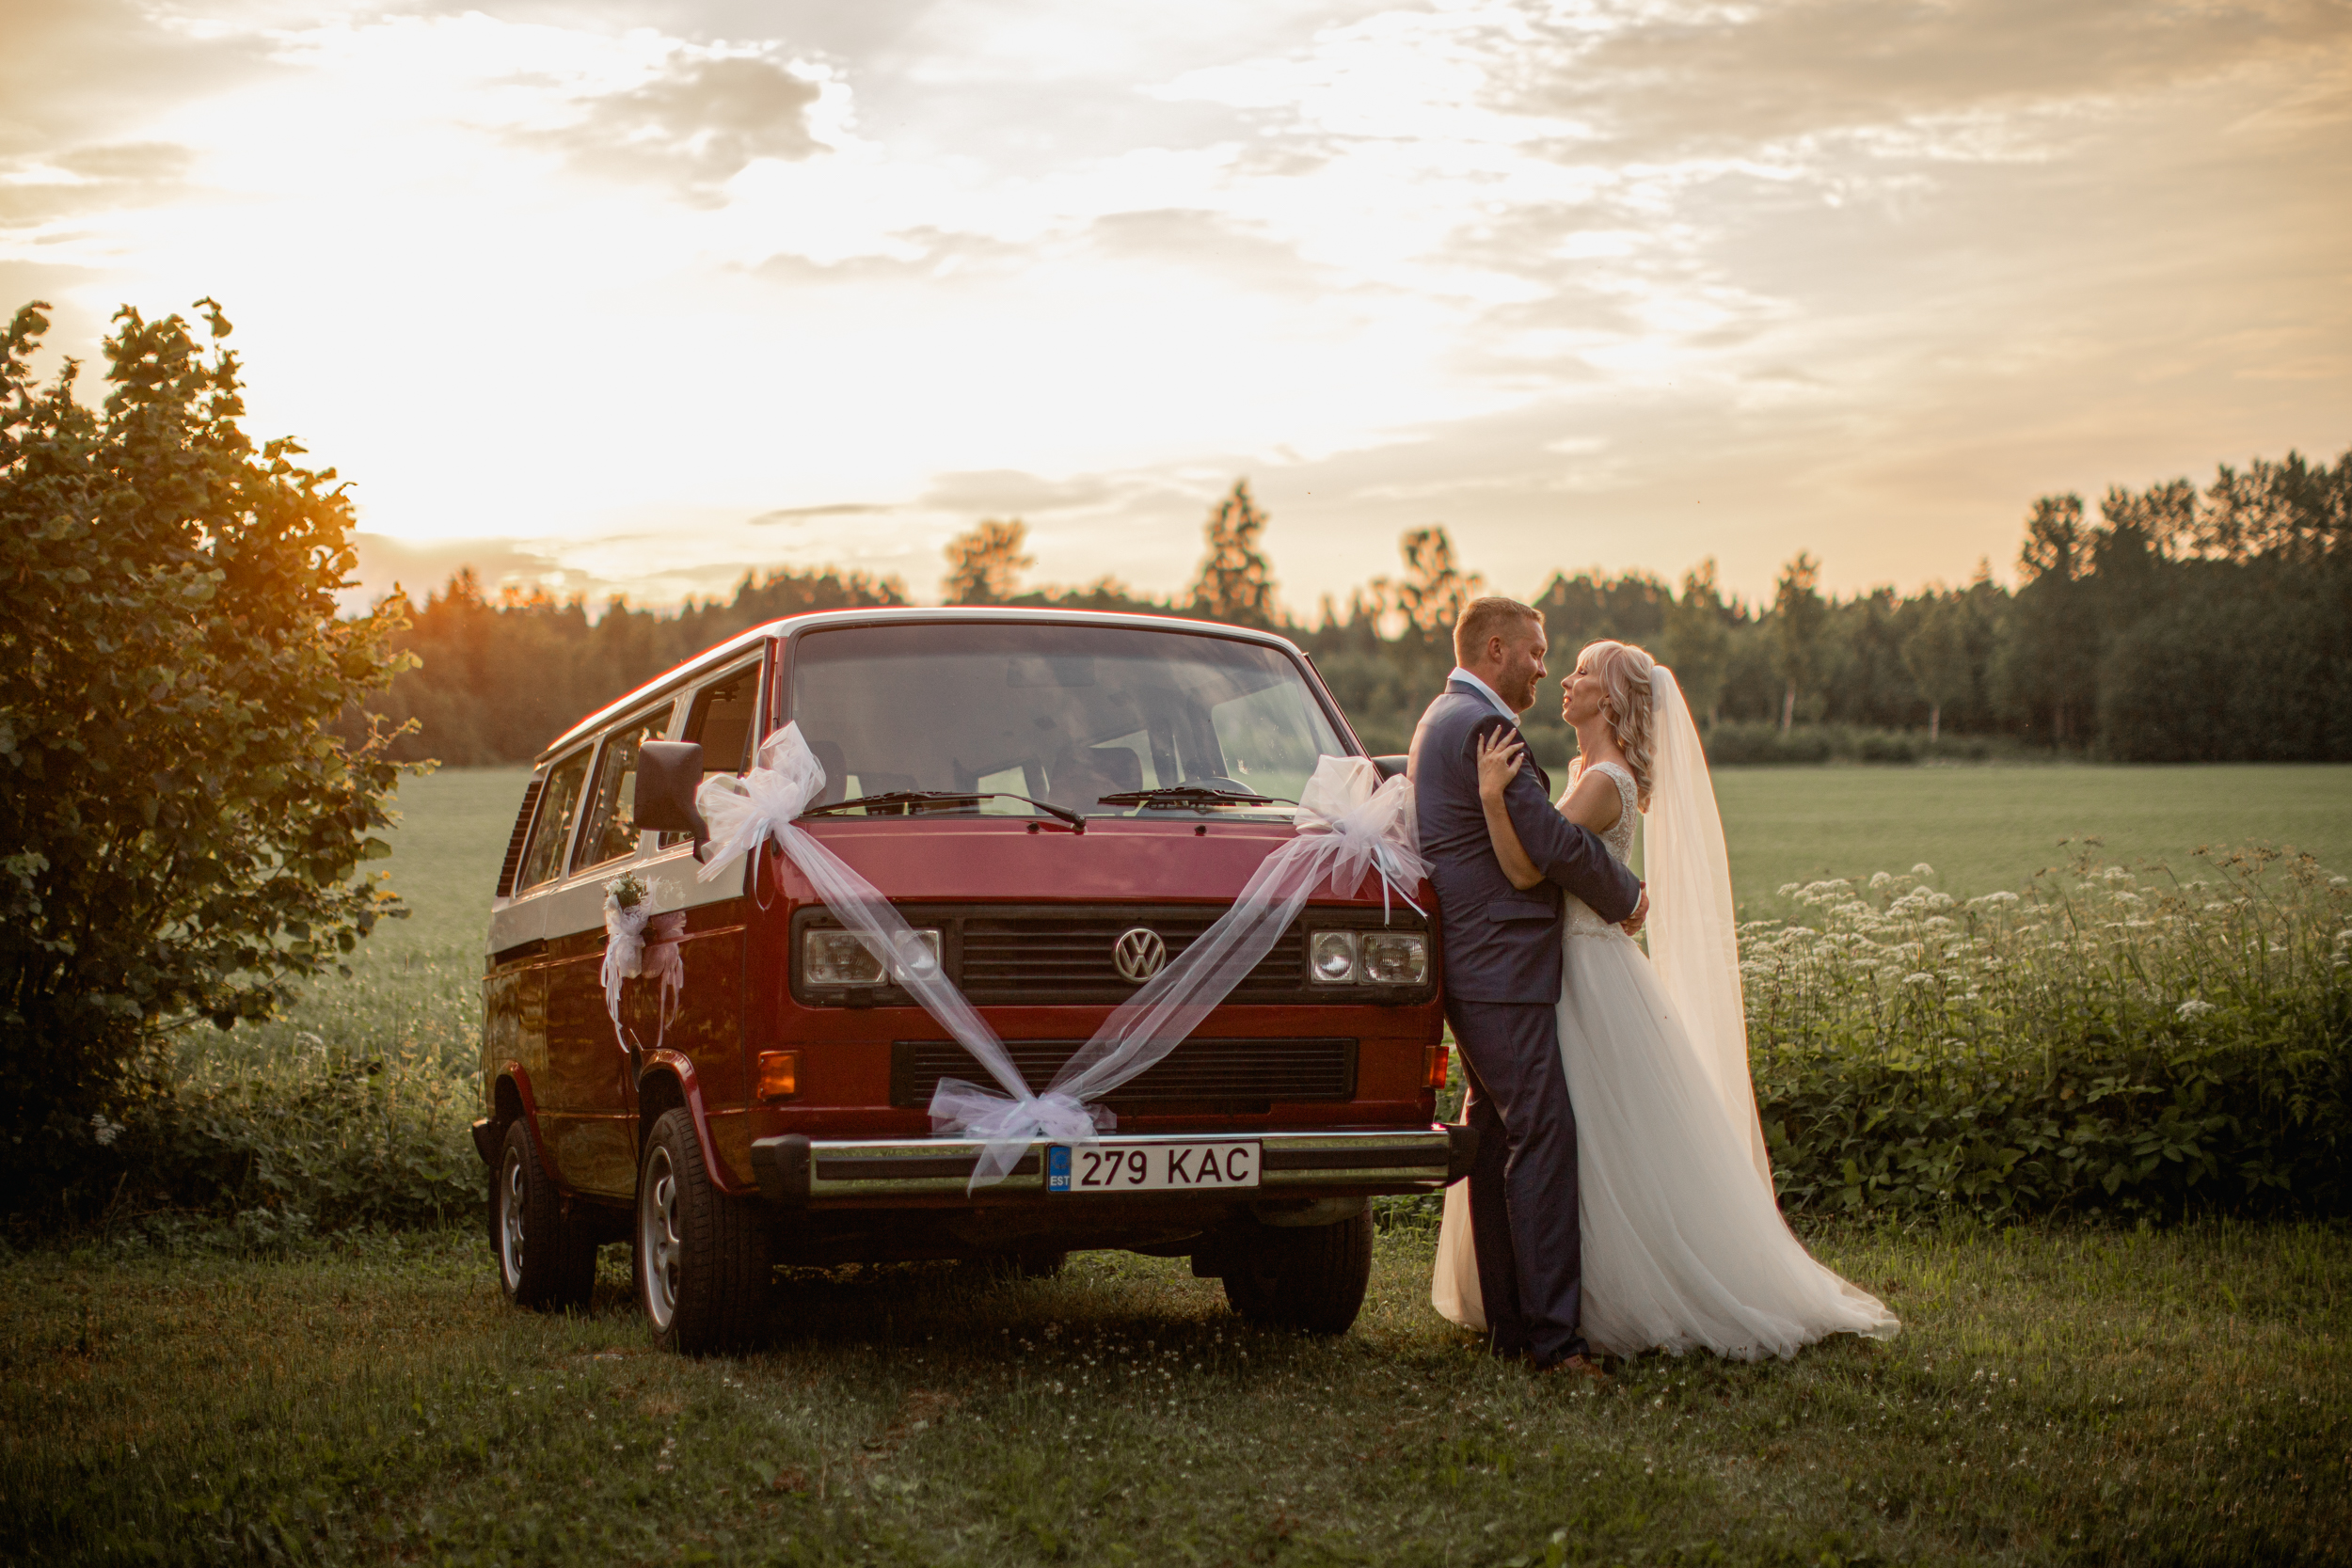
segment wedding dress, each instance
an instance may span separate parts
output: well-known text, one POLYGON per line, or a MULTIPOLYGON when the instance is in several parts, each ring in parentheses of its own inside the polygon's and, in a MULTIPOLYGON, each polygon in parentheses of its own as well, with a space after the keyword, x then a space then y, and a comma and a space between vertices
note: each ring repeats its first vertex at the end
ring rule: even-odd
MULTIPOLYGON (((1748 1072, 1726 858, 1698 737, 1669 671, 1653 671, 1653 703, 1660 740, 1648 844, 1651 955, 1573 896, 1566 897, 1565 958, 1557 1030, 1578 1130, 1583 1282, 1581 1331, 1596 1351, 1621 1355, 1702 1348, 1738 1360, 1787 1355, 1835 1332, 1891 1338, 1900 1324, 1879 1301, 1814 1260, 1779 1213, 1748 1072)), ((1433 1282, 1432 1302, 1451 1322, 1484 1330, 1466 1180, 1448 1189, 1433 1282)), ((1618 861, 1629 862, 1638 816, 1634 778, 1622 766, 1599 763, 1623 798, 1621 817, 1602 837, 1618 861)))

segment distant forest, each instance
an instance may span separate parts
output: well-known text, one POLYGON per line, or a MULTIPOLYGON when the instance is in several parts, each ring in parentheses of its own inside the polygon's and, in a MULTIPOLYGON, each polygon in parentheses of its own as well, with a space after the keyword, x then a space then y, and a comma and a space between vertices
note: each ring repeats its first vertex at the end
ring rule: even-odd
MULTIPOLYGON (((1597 637, 1638 642, 1677 670, 1718 761, 1899 760, 2030 749, 2127 761, 2352 760, 2352 450, 2329 467, 2289 456, 2220 471, 2202 490, 2185 479, 2106 495, 2093 521, 2077 495, 2043 497, 2029 510, 2014 592, 1981 568, 1966 586, 1824 595, 1816 560, 1802 552, 1786 565, 1768 603, 1723 594, 1710 560, 1672 583, 1645 573, 1556 572, 1531 601, 1544 612, 1557 669, 1597 637)), ((399 642, 421 660, 377 704, 386 720, 419 721, 396 752, 458 766, 525 761, 583 714, 749 626, 807 610, 911 602, 900 580, 820 569, 747 575, 730 600, 691 601, 672 613, 636 610, 615 596, 593 618, 585 602, 510 587, 490 594, 465 570, 419 605, 398 597, 388 607, 408 620, 399 642)), ((1459 561, 1442 527, 1405 534, 1401 568, 1298 621, 1282 608, 1263 545, 1268 520, 1242 481, 1210 513, 1200 576, 1184 595, 1155 600, 1109 578, 1080 588, 1024 589, 1025 527, 1017 519, 985 519, 948 547, 945 602, 1129 610, 1274 628, 1307 649, 1362 737, 1375 752, 1400 751, 1452 661, 1449 629, 1465 601, 1490 589, 1459 561)), ((1548 694, 1529 716, 1531 744, 1547 764, 1565 760, 1569 741, 1548 694)))

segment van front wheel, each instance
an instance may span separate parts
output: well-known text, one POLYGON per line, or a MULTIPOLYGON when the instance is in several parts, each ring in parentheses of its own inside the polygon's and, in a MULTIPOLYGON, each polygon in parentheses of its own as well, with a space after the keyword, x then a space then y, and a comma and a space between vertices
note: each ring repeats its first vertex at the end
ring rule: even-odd
POLYGON ((638 1299, 658 1342, 665 1349, 694 1355, 740 1350, 755 1342, 762 1327, 771 1270, 768 1227, 755 1202, 722 1195, 711 1183, 688 1110, 674 1107, 655 1120, 640 1164, 634 1233, 634 1272, 638 1299))
POLYGON ((1332 1225, 1291 1227, 1263 1227, 1239 1248, 1223 1279, 1230 1305, 1244 1319, 1259 1326, 1290 1328, 1326 1336, 1345 1333, 1359 1314, 1368 1287, 1373 1251, 1373 1221, 1368 1208, 1352 1218, 1332 1225))

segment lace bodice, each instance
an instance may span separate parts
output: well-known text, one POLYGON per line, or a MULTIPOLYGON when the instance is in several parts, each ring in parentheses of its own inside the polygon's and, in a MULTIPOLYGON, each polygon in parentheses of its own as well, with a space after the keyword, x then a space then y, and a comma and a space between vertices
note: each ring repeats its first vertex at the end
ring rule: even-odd
MULTIPOLYGON (((1635 832, 1639 822, 1638 790, 1630 771, 1619 764, 1603 761, 1592 766, 1608 776, 1618 788, 1622 808, 1617 821, 1599 836, 1614 859, 1629 865, 1635 832)), ((1624 935, 1619 928, 1604 922, 1586 905, 1572 895, 1566 897, 1566 925, 1569 935, 1624 935)), ((1567 789, 1561 798, 1563 804, 1581 778, 1585 768, 1581 757, 1572 770, 1567 789)))

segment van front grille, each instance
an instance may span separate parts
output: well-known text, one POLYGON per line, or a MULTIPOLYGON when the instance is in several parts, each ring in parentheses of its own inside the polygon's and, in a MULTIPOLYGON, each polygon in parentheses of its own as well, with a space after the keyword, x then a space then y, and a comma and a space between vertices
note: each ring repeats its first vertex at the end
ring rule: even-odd
MULTIPOLYGON (((1118 973, 1113 951, 1120 934, 1140 927, 1158 934, 1171 961, 1193 944, 1215 920, 1215 912, 1178 915, 1044 909, 1033 913, 968 917, 961 921, 961 985, 974 1004, 1075 1004, 1125 1001, 1137 987, 1118 973)), ((1295 1000, 1305 984, 1303 934, 1295 923, 1232 992, 1232 1001, 1295 1000)))
MULTIPOLYGON (((1210 1114, 1256 1114, 1275 1102, 1342 1102, 1355 1098, 1358 1043, 1354 1038, 1192 1038, 1103 1100, 1114 1111, 1184 1108, 1210 1114)), ((895 1107, 918 1108, 928 1105, 941 1077, 957 1077, 988 1088, 997 1087, 982 1067, 956 1041, 901 1041, 893 1042, 890 1103, 895 1107)), ((1030 1088, 1041 1093, 1083 1041, 1007 1041, 1009 1051, 1030 1088)))

